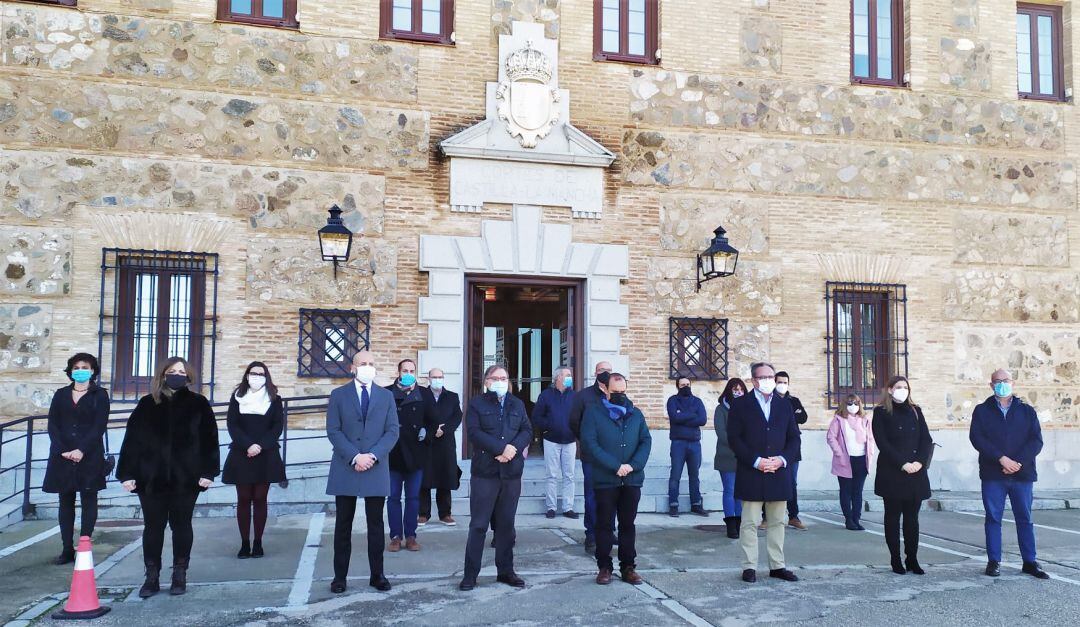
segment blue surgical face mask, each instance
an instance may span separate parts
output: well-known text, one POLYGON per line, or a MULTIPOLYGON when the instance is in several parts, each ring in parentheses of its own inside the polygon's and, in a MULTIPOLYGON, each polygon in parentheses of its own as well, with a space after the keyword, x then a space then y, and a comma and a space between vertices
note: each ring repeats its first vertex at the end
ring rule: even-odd
POLYGON ((444 379, 440 378, 430 378, 429 383, 430 387, 434 390, 441 390, 444 386, 444 379))
POLYGON ((573 387, 573 378, 569 376, 563 378, 563 386, 568 389, 569 389, 573 387))
POLYGON ((1000 398, 1005 398, 1012 395, 1012 387, 1010 383, 1005 381, 1000 381, 994 384, 993 388, 996 396, 1000 398))
POLYGON ((77 383, 86 383, 91 379, 93 374, 92 370, 86 369, 76 369, 71 371, 71 378, 77 383))
POLYGON ((413 386, 416 382, 416 378, 414 374, 410 373, 405 373, 400 376, 400 381, 402 386, 407 387, 413 386))

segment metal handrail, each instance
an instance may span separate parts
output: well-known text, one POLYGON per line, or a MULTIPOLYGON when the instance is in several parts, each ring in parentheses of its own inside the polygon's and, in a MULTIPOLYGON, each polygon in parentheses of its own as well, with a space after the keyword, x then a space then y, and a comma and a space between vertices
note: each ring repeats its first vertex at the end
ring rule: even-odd
MULTIPOLYGON (((31 501, 31 492, 42 489, 40 485, 32 485, 32 470, 35 463, 47 462, 48 458, 33 458, 34 435, 47 433, 47 426, 45 431, 35 430, 35 423, 47 423, 48 414, 39 414, 14 419, 0 424, 0 461, 4 447, 25 438, 25 448, 23 459, 17 463, 0 468, 0 478, 10 472, 15 473, 15 488, 12 493, 0 497, 0 504, 21 496, 23 518, 33 517, 37 508, 31 501), (5 440, 5 435, 9 431, 19 434, 5 440), (17 477, 22 470, 21 488, 17 477)), ((325 413, 328 405, 329 395, 309 395, 305 396, 282 397, 283 409, 283 429, 280 438, 282 460, 286 467, 312 463, 329 463, 329 457, 323 462, 297 462, 290 464, 288 460, 288 443, 299 441, 326 438, 324 433, 290 436, 289 418, 301 415, 325 413)), ((133 407, 110 410, 104 436, 105 455, 114 454, 109 443, 109 429, 126 424, 133 407)), ((229 402, 211 403, 219 429, 227 416, 229 402)), ((223 448, 230 446, 231 442, 218 444, 223 448)), ((286 487, 288 483, 287 479, 279 485, 286 487)), ((106 481, 117 481, 111 477, 106 481)))

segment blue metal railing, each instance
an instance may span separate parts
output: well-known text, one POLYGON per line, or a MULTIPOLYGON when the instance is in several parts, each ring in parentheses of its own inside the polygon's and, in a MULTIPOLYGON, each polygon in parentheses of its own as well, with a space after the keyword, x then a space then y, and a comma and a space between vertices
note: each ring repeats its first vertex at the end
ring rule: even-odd
MULTIPOLYGON (((42 489, 40 485, 33 485, 32 472, 34 465, 47 463, 47 457, 34 458, 34 435, 47 435, 47 414, 22 417, 0 424, 0 464, 3 459, 3 453, 8 447, 21 441, 26 441, 21 461, 0 468, 0 482, 12 476, 12 490, 10 494, 0 495, 0 504, 21 497, 23 518, 32 517, 37 509, 31 500, 31 492, 42 489)), ((291 435, 290 418, 298 418, 308 415, 324 415, 327 408, 328 395, 283 397, 284 425, 280 440, 282 458, 286 467, 314 463, 328 463, 330 459, 315 461, 289 462, 288 456, 289 442, 326 438, 325 433, 320 430, 312 431, 302 430, 299 435, 291 435)), ((125 426, 133 406, 110 411, 104 441, 106 455, 118 452, 119 442, 114 450, 110 445, 109 429, 125 426)), ((229 402, 220 402, 212 404, 219 427, 219 431, 223 430, 229 402)), ((219 445, 223 448, 230 446, 228 441, 219 445)), ((285 487, 288 482, 287 478, 281 485, 285 487)), ((108 481, 116 481, 111 476, 108 481)))

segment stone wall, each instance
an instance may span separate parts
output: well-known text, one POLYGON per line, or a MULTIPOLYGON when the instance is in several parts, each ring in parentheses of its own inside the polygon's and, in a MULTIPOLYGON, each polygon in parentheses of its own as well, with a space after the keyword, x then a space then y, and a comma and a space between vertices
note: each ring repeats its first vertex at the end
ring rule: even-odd
MULTIPOLYGON (((378 39, 378 2, 301 1, 298 31, 216 23, 214 0, 81 0, 77 9, 0 0, 0 248, 6 259, 0 298, 0 415, 42 411, 71 352, 97 349, 102 248, 172 248, 218 254, 218 400, 223 400, 249 359, 265 358, 286 394, 326 391, 339 381, 295 377, 298 308, 370 309, 372 342, 384 374, 401 358, 431 349, 429 328, 420 324, 420 296, 430 294, 429 274, 418 270, 421 234, 479 238, 483 219, 508 220, 511 207, 485 206, 482 216, 448 211, 449 168, 436 143, 483 118, 486 83, 497 78, 497 39, 516 20, 539 21, 559 42, 561 87, 570 90, 572 122, 618 155, 606 176, 602 220, 574 220, 563 207, 542 207, 543 224, 569 225, 574 243, 627 245, 627 278, 595 287, 601 298, 616 298, 628 327, 596 339, 628 356, 633 396, 655 426, 665 426, 663 403, 669 393, 668 317, 727 317, 729 374, 747 377, 750 362, 767 357, 793 373, 793 385, 819 429, 832 413, 826 402, 825 282, 840 280, 906 284, 910 376, 934 425, 959 428, 986 391, 989 370, 1002 364, 1016 368, 1017 387, 1050 425, 1080 425, 1076 325, 1080 318, 1075 142, 1065 142, 1078 117, 1072 104, 1021 101, 1015 97, 1015 4, 999 0, 932 0, 904 5, 909 88, 860 87, 849 83, 849 1, 718 0, 704 13, 699 2, 661 2, 660 67, 593 62, 593 3, 588 0, 467 0, 455 2, 455 45, 426 45, 378 39), (741 252, 737 275, 695 287, 695 258, 721 225, 741 252), (352 259, 337 272, 319 258, 315 232, 336 203, 356 235, 352 259)), ((711 409, 723 381, 694 384, 711 409)))

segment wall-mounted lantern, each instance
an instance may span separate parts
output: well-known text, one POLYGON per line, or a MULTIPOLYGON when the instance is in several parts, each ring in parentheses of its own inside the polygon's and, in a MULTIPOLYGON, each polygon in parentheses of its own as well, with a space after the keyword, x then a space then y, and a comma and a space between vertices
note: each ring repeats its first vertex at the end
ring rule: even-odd
POLYGON ((730 276, 734 274, 738 259, 739 251, 730 245, 726 236, 726 231, 721 225, 714 230, 714 237, 709 247, 697 256, 697 291, 700 291, 701 285, 711 279, 730 276))
POLYGON ((345 226, 341 218, 342 210, 335 204, 329 210, 329 216, 327 220, 327 224, 318 231, 318 236, 322 259, 334 263, 334 278, 337 279, 337 269, 339 262, 346 263, 349 259, 353 237, 352 231, 345 226))

